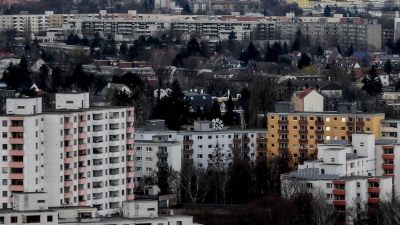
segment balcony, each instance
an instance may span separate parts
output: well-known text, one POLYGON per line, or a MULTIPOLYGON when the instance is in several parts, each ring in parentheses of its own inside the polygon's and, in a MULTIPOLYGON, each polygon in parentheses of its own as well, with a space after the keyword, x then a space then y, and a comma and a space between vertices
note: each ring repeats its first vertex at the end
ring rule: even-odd
POLYGON ((394 159, 395 157, 395 155, 393 154, 382 154, 382 158, 385 159, 394 159))
POLYGON ((83 190, 78 190, 78 196, 82 196, 87 194, 87 190, 85 189, 81 189, 83 190))
POLYGON ((257 138, 257 143, 267 143, 267 138, 257 138))
POLYGON ((87 121, 79 121, 78 123, 78 127, 86 127, 87 125, 87 121))
POLYGON ((334 189, 333 191, 332 189, 332 194, 337 195, 346 195, 346 190, 338 189, 334 189))
POLYGON ((299 125, 303 126, 307 126, 308 125, 308 121, 304 120, 300 120, 299 123, 299 125))
POLYGON ((393 164, 382 164, 382 169, 394 169, 395 167, 395 165, 393 164))
POLYGON ((346 125, 349 126, 354 126, 355 125, 354 121, 350 122, 347 122, 346 125))
POLYGON ((73 192, 65 192, 64 194, 64 198, 68 199, 73 197, 73 192))
POLYGON ((168 167, 168 163, 164 162, 159 162, 158 160, 157 165, 157 167, 163 168, 167 168, 168 167))
POLYGON ((134 139, 132 138, 127 139, 129 138, 126 139, 126 144, 134 144, 134 139))
POLYGON ((380 193, 380 188, 378 187, 369 187, 368 189, 368 193, 380 193))
POLYGON ((288 125, 288 120, 278 120, 278 125, 288 125))
POLYGON ((24 150, 10 150, 9 153, 10 156, 24 156, 24 150))
POLYGON ((375 204, 380 203, 380 199, 378 198, 368 198, 368 203, 373 204, 375 204))
MULTIPOLYGON (((87 202, 85 201, 79 201, 78 204, 78 206, 87 206, 87 202)), ((85 222, 81 220, 90 219, 88 218, 81 218, 79 219, 83 222, 85 222)), ((99 218, 94 218, 97 219, 101 219, 99 218)))
POLYGON ((73 169, 65 169, 64 171, 64 175, 72 175, 73 173, 73 169))
POLYGON ((278 142, 281 143, 287 143, 290 141, 287 139, 278 139, 278 142))
POLYGON ((72 129, 73 127, 73 123, 64 123, 64 129, 72 129))
POLYGON ((267 147, 257 147, 257 152, 267 152, 267 150, 268 152, 267 147))
POLYGON ((126 189, 130 189, 135 188, 135 184, 133 183, 126 183, 126 189))
POLYGON ((363 127, 364 126, 364 122, 356 122, 356 126, 359 127, 363 127))
POLYGON ((183 145, 192 145, 193 144, 193 140, 183 140, 183 145))
POLYGON ((301 153, 308 154, 308 149, 306 148, 300 148, 299 151, 301 153))
POLYGON ((81 132, 83 133, 78 133, 78 138, 82 139, 80 138, 86 138, 87 137, 87 133, 85 132, 81 132))
POLYGON ((64 152, 72 152, 73 150, 73 146, 65 146, 64 148, 64 152))
POLYGON ((134 116, 130 116, 126 117, 126 122, 133 122, 134 120, 134 116))
POLYGON ((134 155, 134 150, 127 150, 126 153, 126 155, 134 155))
POLYGON ((133 161, 126 161, 126 166, 134 166, 135 164, 135 162, 133 161))
POLYGON ((22 185, 10 185, 9 188, 10 191, 21 192, 25 191, 24 190, 24 186, 22 185))
POLYGON ((12 144, 24 144, 24 139, 22 138, 9 138, 9 143, 12 144))
POLYGON ((324 121, 315 121, 315 125, 319 126, 323 126, 324 125, 324 121))
POLYGON ((308 131, 306 130, 300 130, 299 133, 302 134, 308 134, 308 131))
POLYGON ((87 167, 85 166, 80 167, 78 169, 78 173, 82 173, 87 171, 87 167))
POLYGON ((131 177, 132 179, 135 175, 135 173, 133 172, 127 172, 126 175, 126 177, 131 177))
POLYGON ((9 179, 13 179, 22 180, 24 179, 24 174, 22 173, 10 173, 9 175, 9 179))
POLYGON ((232 142, 237 143, 249 143, 250 142, 250 138, 236 138, 232 140, 234 141, 232 142))
POLYGON ((134 127, 127 127, 126 129, 126 133, 133 133, 134 131, 134 127))
POLYGON ((245 147, 241 148, 234 148, 233 151, 235 153, 249 153, 250 152, 250 148, 248 147, 245 147))
POLYGON ((157 155, 157 157, 165 157, 163 158, 168 157, 168 153, 163 153, 159 152, 155 155, 157 155))
POLYGON ((64 140, 69 140, 67 141, 73 140, 73 135, 71 134, 66 134, 68 135, 64 135, 64 140))
POLYGON ((134 200, 135 198, 134 194, 128 194, 127 196, 126 194, 126 198, 127 202, 129 200, 134 200))
POLYGON ((278 130, 278 134, 288 134, 289 132, 289 130, 278 130))
POLYGON ((78 180, 78 184, 86 184, 87 182, 87 178, 83 177, 84 178, 79 178, 78 180))
POLYGON ((9 197, 9 203, 13 203, 14 201, 13 197, 9 197))
POLYGON ((86 150, 87 148, 87 144, 79 144, 78 146, 78 150, 86 150))
POLYGON ((87 160, 87 156, 85 155, 80 155, 82 156, 78 156, 78 161, 86 161, 87 160))
POLYGON ((347 131, 347 136, 353 136, 351 135, 355 132, 353 131, 347 131))
POLYGON ((73 186, 73 181, 71 180, 65 180, 64 182, 64 186, 67 187, 73 186))
POLYGON ((300 138, 299 143, 303 144, 307 144, 308 143, 308 139, 301 139, 300 138))
POLYGON ((22 126, 10 126, 9 128, 9 132, 17 132, 21 133, 24 132, 24 127, 22 126))
POLYGON ((288 153, 289 152, 289 148, 278 148, 278 152, 283 153, 288 153))
POLYGON ((12 168, 24 168, 24 162, 9 162, 9 167, 12 168))
POLYGON ((324 133, 324 131, 322 130, 317 130, 314 132, 318 135, 323 135, 324 133))
POLYGON ((334 206, 346 206, 346 201, 344 200, 333 200, 332 203, 334 206))
POLYGON ((318 138, 315 142, 318 144, 323 144, 324 142, 324 140, 318 140, 318 138))
POLYGON ((73 163, 73 158, 71 157, 67 157, 65 158, 64 159, 64 163, 67 164, 73 163))
POLYGON ((347 181, 339 180, 335 180, 334 179, 333 184, 341 185, 339 184, 344 184, 345 186, 346 182, 347 181))

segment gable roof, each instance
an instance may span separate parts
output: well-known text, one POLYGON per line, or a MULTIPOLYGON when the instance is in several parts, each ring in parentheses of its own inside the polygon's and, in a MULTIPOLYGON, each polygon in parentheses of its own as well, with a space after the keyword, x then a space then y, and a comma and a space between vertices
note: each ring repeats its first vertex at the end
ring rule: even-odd
POLYGON ((314 90, 310 89, 306 89, 304 90, 300 93, 300 94, 299 98, 301 99, 305 99, 303 98, 305 97, 314 90))
POLYGON ((343 90, 343 88, 337 84, 332 82, 320 88, 320 90, 343 90))
POLYGON ((101 91, 100 94, 101 96, 105 96, 107 93, 109 89, 113 89, 120 90, 125 86, 126 86, 125 84, 111 83, 109 83, 110 87, 109 88, 107 84, 101 91))
POLYGON ((20 93, 23 89, 30 89, 34 87, 35 86, 36 86, 34 82, 30 81, 32 82, 24 82, 17 88, 16 93, 20 93))

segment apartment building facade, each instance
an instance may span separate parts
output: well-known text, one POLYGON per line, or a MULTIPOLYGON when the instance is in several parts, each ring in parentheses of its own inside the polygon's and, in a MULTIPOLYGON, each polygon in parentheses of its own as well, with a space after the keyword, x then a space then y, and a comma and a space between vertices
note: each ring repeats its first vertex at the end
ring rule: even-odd
POLYGON ((294 112, 293 103, 287 102, 277 102, 274 113, 268 113, 268 150, 275 154, 285 156, 291 153, 292 157, 297 161, 309 157, 313 158, 317 156, 318 152, 318 144, 322 144, 330 140, 351 140, 352 135, 358 133, 370 133, 378 137, 380 136, 380 121, 384 119, 384 113, 369 114, 365 113, 357 113, 353 103, 338 103, 338 112, 294 112))
POLYGON ((211 159, 215 153, 217 148, 226 165, 230 164, 233 157, 248 157, 253 160, 258 159, 265 159, 267 152, 266 130, 246 129, 242 130, 234 129, 230 129, 214 130, 213 123, 210 121, 196 121, 193 130, 189 130, 173 131, 165 129, 164 121, 160 121, 148 121, 150 125, 146 126, 145 130, 137 129, 135 132, 135 139, 140 145, 142 140, 153 140, 154 136, 163 136, 165 141, 172 141, 179 142, 180 146, 182 161, 182 165, 187 164, 194 165, 201 168, 208 168, 212 163, 211 159), (152 126, 151 124, 158 124, 152 126))
POLYGON ((42 111, 41 98, 15 98, 6 100, 6 115, 2 115, 2 134, 3 160, 4 164, 2 174, 2 208, 8 208, 13 201, 13 192, 38 192, 45 191, 48 195, 48 202, 50 206, 68 205, 73 206, 85 206, 90 205, 96 207, 101 214, 112 213, 121 206, 122 201, 133 199, 134 175, 133 169, 134 165, 133 134, 133 108, 89 108, 89 93, 75 94, 56 94, 56 109, 51 111, 42 111))

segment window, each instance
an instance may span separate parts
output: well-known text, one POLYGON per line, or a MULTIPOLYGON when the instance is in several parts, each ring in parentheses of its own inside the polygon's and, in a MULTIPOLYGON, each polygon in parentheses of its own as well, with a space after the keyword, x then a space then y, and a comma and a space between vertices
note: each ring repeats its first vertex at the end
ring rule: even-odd
POLYGON ((326 131, 330 131, 330 127, 326 127, 326 131))
POLYGON ((331 158, 331 162, 335 162, 335 158, 331 158))
POLYGON ((208 145, 208 148, 211 149, 212 147, 212 145, 208 145))
POLYGON ((346 118, 342 117, 341 120, 341 122, 346 122, 346 118))
POLYGON ((197 138, 198 140, 202 140, 202 136, 198 136, 197 138))
POLYGON ((142 167, 136 167, 136 171, 139 172, 143 171, 142 170, 142 167))
POLYGON ((357 187, 360 187, 360 182, 357 182, 357 187))
POLYGON ((313 186, 312 183, 307 183, 307 187, 310 188, 314 187, 313 186))
POLYGON ((17 106, 17 109, 25 109, 25 106, 17 106))
POLYGON ((295 139, 298 139, 298 136, 297 135, 293 135, 294 140, 295 139))
POLYGON ((293 126, 293 129, 296 130, 299 128, 297 126, 293 126))
POLYGON ((3 191, 2 194, 3 197, 7 197, 8 193, 7 191, 3 191))
POLYGON ((3 120, 2 123, 3 127, 7 127, 7 120, 3 120))
POLYGON ((330 117, 326 117, 326 121, 329 122, 330 121, 330 117))
POLYGON ((3 156, 2 159, 3 157, 3 162, 7 162, 7 156, 3 156))
POLYGON ((150 157, 146 157, 146 162, 152 162, 152 158, 150 157))
POLYGON ((12 216, 11 219, 11 223, 18 223, 18 217, 16 216, 12 216))
POLYGON ((142 161, 142 157, 136 157, 136 161, 142 161))
POLYGON ((208 139, 212 139, 212 136, 208 136, 208 139))
POLYGON ((293 117, 293 120, 296 121, 298 120, 297 117, 293 117))
POLYGON ((198 168, 202 168, 203 166, 204 165, 200 163, 198 164, 197 165, 198 168))
POLYGON ((3 132, 2 134, 3 138, 7 138, 7 132, 3 132))
POLYGON ((155 208, 149 208, 146 210, 151 211, 155 211, 155 208))
POLYGON ((202 149, 202 145, 198 145, 198 148, 201 149, 202 149))
POLYGON ((142 147, 136 147, 136 151, 142 151, 142 147))
POLYGON ((370 118, 366 118, 366 122, 370 122, 370 118))
POLYGON ((329 200, 330 199, 332 199, 332 194, 326 194, 326 198, 329 200))
POLYGON ((63 124, 63 118, 60 118, 60 124, 63 124))
POLYGON ((198 154, 197 157, 198 159, 202 159, 203 157, 203 155, 202 154, 198 154))
POLYGON ((151 167, 146 167, 146 172, 152 172, 153 171, 151 167))
POLYGON ((274 120, 274 116, 271 116, 271 120, 274 120))
POLYGON ((150 147, 146 147, 146 151, 148 152, 152 152, 152 148, 150 147))
POLYGON ((331 189, 332 187, 332 183, 326 183, 326 188, 327 188, 331 189))
POLYGON ((48 217, 47 215, 47 222, 53 222, 53 216, 49 215, 48 217))
POLYGON ((3 150, 7 150, 7 144, 3 144, 2 147, 3 150))

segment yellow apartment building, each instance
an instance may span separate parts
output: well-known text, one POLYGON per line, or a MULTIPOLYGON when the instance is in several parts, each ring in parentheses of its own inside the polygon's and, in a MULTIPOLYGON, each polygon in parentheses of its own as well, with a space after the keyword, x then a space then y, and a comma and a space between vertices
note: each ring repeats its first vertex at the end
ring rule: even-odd
POLYGON ((316 158, 318 152, 317 145, 324 143, 329 140, 351 140, 352 133, 373 133, 378 140, 380 137, 380 123, 385 117, 384 113, 357 113, 355 103, 339 103, 337 112, 294 112, 293 107, 293 103, 289 102, 278 102, 275 107, 275 112, 268 113, 267 118, 268 122, 267 149, 275 155, 280 155, 287 156, 290 152, 297 163, 306 158, 316 158))
POLYGON ((310 8, 309 0, 287 0, 288 5, 289 4, 293 3, 297 3, 300 8, 310 8))

